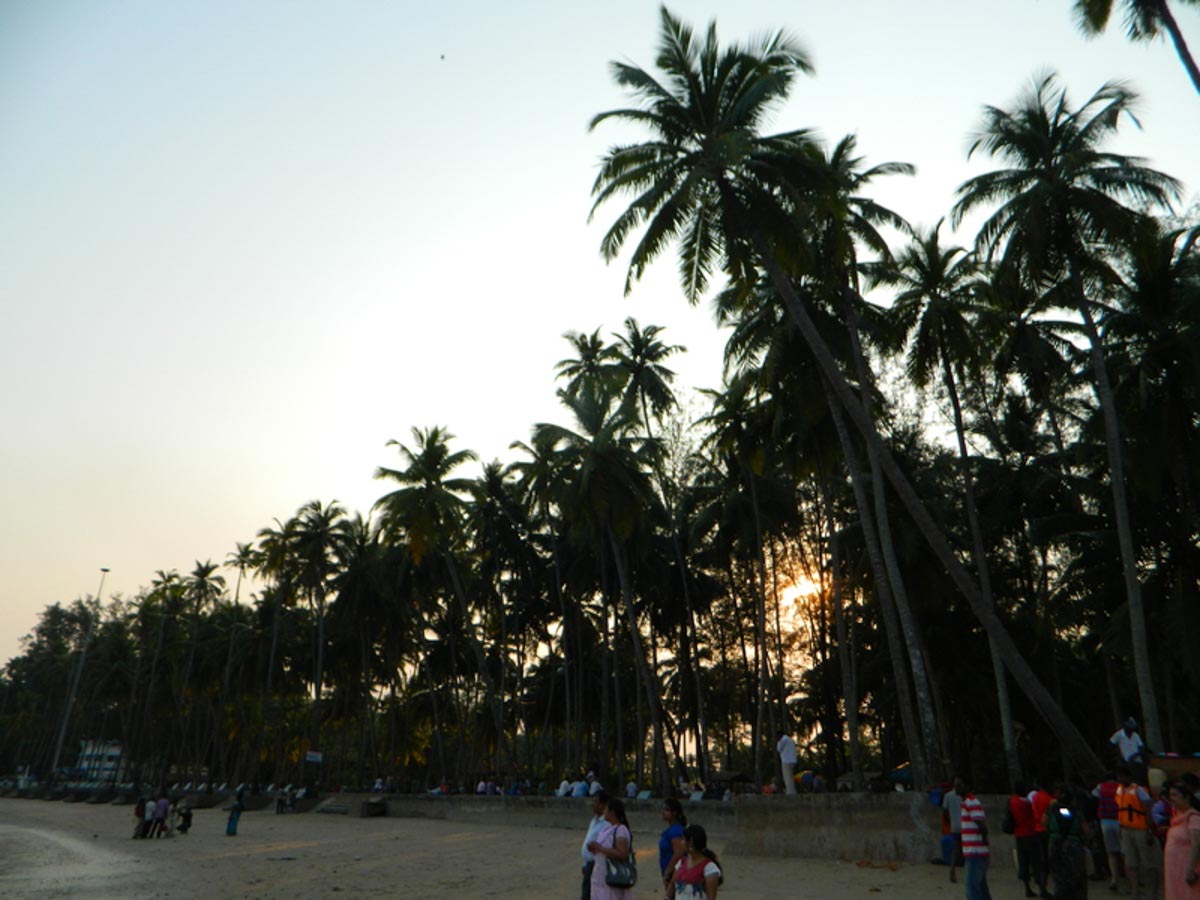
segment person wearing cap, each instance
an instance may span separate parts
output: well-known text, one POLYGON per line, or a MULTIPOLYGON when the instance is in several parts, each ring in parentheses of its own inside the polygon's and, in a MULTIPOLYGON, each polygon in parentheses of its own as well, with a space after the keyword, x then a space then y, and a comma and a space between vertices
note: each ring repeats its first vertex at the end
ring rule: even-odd
POLYGON ((1137 721, 1130 716, 1110 738, 1110 744, 1115 746, 1120 757, 1120 762, 1130 767, 1137 782, 1145 785, 1147 778, 1147 769, 1146 748, 1141 737, 1137 732, 1137 721))

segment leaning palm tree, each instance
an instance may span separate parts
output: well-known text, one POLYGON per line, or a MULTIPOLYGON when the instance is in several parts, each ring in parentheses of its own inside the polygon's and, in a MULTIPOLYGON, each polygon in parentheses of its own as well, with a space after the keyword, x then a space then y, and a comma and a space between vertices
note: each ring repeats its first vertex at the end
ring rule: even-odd
MULTIPOLYGON (((1177 21, 1166 0, 1123 0, 1126 17, 1127 33, 1132 40, 1151 40, 1159 36, 1161 31, 1166 31, 1174 45, 1176 51, 1196 90, 1200 93, 1200 70, 1188 47, 1177 21)), ((1094 35, 1103 32, 1107 26, 1114 4, 1113 0, 1075 0, 1075 8, 1078 24, 1085 34, 1094 35)), ((1196 4, 1199 0, 1179 0, 1183 3, 1196 4)))
POLYGON ((720 47, 714 23, 702 40, 664 7, 658 63, 662 79, 632 64, 612 63, 615 80, 633 94, 636 105, 596 115, 591 127, 616 119, 650 131, 648 141, 613 147, 603 159, 593 190, 593 210, 620 195, 632 195, 632 200, 601 240, 602 256, 613 261, 637 229, 642 233, 631 254, 626 285, 627 293, 653 260, 674 243, 679 243, 680 273, 686 299, 694 303, 706 292, 713 269, 721 268, 736 288, 751 290, 761 265, 786 306, 840 405, 864 438, 878 450, 881 467, 918 529, 999 648, 1012 675, 1076 759, 1092 769, 1100 766, 1095 754, 1030 667, 991 608, 984 603, 976 583, 878 434, 875 424, 859 402, 788 274, 806 221, 804 197, 816 187, 807 129, 766 136, 759 132, 771 111, 785 100, 797 75, 811 70, 807 54, 784 32, 769 34, 754 47, 720 47))
POLYGON ((1123 118, 1132 118, 1136 94, 1119 83, 1106 83, 1078 108, 1071 108, 1066 91, 1051 73, 1040 76, 1011 110, 988 106, 970 152, 982 151, 1006 163, 1006 167, 971 178, 960 186, 952 217, 956 225, 977 208, 1000 204, 981 227, 976 241, 980 252, 1031 282, 1055 288, 1058 303, 1078 315, 1088 346, 1094 391, 1102 411, 1114 515, 1129 612, 1135 673, 1147 737, 1152 747, 1163 747, 1153 683, 1149 644, 1126 488, 1118 421, 1097 316, 1104 310, 1098 286, 1112 280, 1105 253, 1119 253, 1140 219, 1129 203, 1166 206, 1181 193, 1176 180, 1145 165, 1143 160, 1102 149, 1123 118))
MULTIPOLYGON (((981 269, 977 259, 960 246, 942 246, 940 232, 942 220, 925 232, 918 231, 909 245, 896 256, 893 265, 875 270, 876 280, 897 289, 892 308, 897 325, 909 337, 907 371, 911 382, 924 390, 938 375, 951 407, 963 483, 964 502, 971 536, 972 552, 983 598, 989 604, 994 603, 990 570, 976 499, 975 479, 968 450, 960 389, 965 377, 978 368, 972 312, 978 307, 981 269)), ((993 643, 989 641, 1010 787, 1020 780, 1020 766, 1015 741, 1005 670, 993 643)))

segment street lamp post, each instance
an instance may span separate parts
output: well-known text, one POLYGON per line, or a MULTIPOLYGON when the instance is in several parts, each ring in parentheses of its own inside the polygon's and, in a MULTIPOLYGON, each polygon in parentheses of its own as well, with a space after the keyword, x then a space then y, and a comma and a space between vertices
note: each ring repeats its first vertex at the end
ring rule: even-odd
MULTIPOLYGON (((81 678, 90 640, 94 617, 89 612, 78 661, 71 680, 69 691, 57 739, 50 772, 52 781, 56 781, 61 753, 65 739, 71 713, 81 678)), ((102 602, 102 594, 105 578, 110 569, 106 567, 102 567, 99 587, 96 595, 97 603, 102 602)))

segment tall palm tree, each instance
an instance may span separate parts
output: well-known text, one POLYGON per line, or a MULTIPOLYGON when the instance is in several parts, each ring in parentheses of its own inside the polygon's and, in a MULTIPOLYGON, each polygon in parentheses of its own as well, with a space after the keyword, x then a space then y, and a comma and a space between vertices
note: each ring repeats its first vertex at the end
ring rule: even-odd
POLYGON ((297 586, 305 592, 315 618, 315 645, 313 679, 313 703, 310 744, 315 750, 319 745, 326 637, 326 601, 330 583, 340 569, 339 557, 344 554, 352 534, 352 521, 347 518, 345 509, 334 501, 327 504, 314 500, 300 507, 295 518, 296 524, 291 533, 291 553, 297 586))
POLYGON ((574 348, 576 355, 559 361, 556 365, 556 377, 567 379, 565 391, 568 395, 575 396, 583 390, 596 390, 601 386, 613 385, 620 376, 615 367, 615 347, 607 345, 597 329, 590 333, 570 331, 563 336, 574 348))
POLYGON ((466 533, 467 499, 475 485, 471 479, 452 477, 452 473, 462 464, 477 460, 477 455, 471 450, 450 451, 450 442, 455 438, 443 427, 413 428, 414 448, 393 440, 387 446, 396 446, 407 465, 404 469, 377 468, 375 478, 398 483, 400 487, 378 499, 374 508, 380 513, 382 529, 403 539, 415 566, 429 554, 444 564, 450 594, 456 598, 464 629, 484 688, 495 734, 494 755, 497 770, 504 734, 503 707, 476 629, 459 556, 466 533))
POLYGON ((624 380, 623 402, 639 409, 646 436, 652 437, 651 414, 658 419, 675 406, 677 401, 671 386, 676 374, 663 364, 666 358, 686 350, 683 345, 665 345, 658 337, 663 328, 652 324, 642 328, 632 316, 624 321, 625 332, 614 335, 618 341, 614 346, 614 368, 624 380))
POLYGON ((796 42, 781 31, 767 36, 754 47, 721 47, 712 24, 703 41, 664 7, 658 58, 662 81, 637 66, 613 63, 614 78, 639 101, 633 107, 602 113, 592 120, 593 127, 614 118, 650 130, 648 142, 613 147, 603 160, 593 190, 595 208, 622 194, 633 194, 633 200, 602 239, 603 257, 614 260, 635 230, 643 232, 632 253, 626 283, 627 293, 652 260, 675 241, 680 245, 681 278, 686 298, 695 303, 706 289, 713 269, 719 266, 736 286, 748 291, 755 285, 758 265, 764 268, 828 381, 831 392, 864 438, 880 452, 880 465, 922 535, 999 648, 1014 678, 1076 758, 1093 769, 1100 766, 1092 750, 1029 666, 993 610, 983 603, 978 587, 911 484, 882 441, 870 416, 864 411, 788 275, 805 221, 803 195, 815 186, 809 132, 803 129, 764 137, 759 131, 771 110, 785 99, 797 75, 812 69, 806 55, 796 42))
POLYGON ((1121 84, 1106 83, 1078 108, 1071 108, 1067 94, 1051 72, 1036 79, 1031 89, 1020 96, 1012 110, 986 106, 982 125, 969 152, 984 151, 1008 164, 1003 168, 974 177, 960 186, 952 216, 956 224, 977 208, 1001 204, 981 226, 977 240, 979 251, 1038 283, 1061 285, 1058 302, 1078 315, 1087 341, 1095 393, 1102 411, 1114 515, 1129 610, 1135 673, 1147 737, 1152 747, 1163 747, 1155 693, 1133 531, 1130 519, 1119 429, 1097 316, 1097 284, 1110 279, 1106 262, 1095 250, 1117 250, 1134 231, 1139 216, 1126 202, 1166 205, 1180 194, 1177 181, 1143 164, 1142 160, 1102 149, 1124 117, 1131 117, 1136 95, 1121 84))
POLYGON ((670 780, 665 750, 664 722, 657 674, 649 670, 634 594, 629 552, 632 537, 643 532, 655 504, 649 474, 657 466, 658 442, 636 437, 632 432, 636 414, 618 402, 610 391, 584 392, 574 397, 561 390, 558 395, 575 417, 578 430, 544 422, 535 426, 535 440, 556 448, 562 472, 561 503, 573 529, 596 546, 610 550, 618 578, 635 664, 640 676, 650 714, 658 776, 664 784, 670 780))
MULTIPOLYGON (((915 234, 913 241, 896 256, 893 266, 880 269, 877 280, 897 289, 892 308, 898 326, 909 338, 907 369, 910 380, 919 388, 926 389, 937 374, 951 406, 963 486, 964 500, 972 542, 972 552, 983 598, 988 604, 994 604, 991 575, 979 514, 959 387, 966 373, 976 371, 975 338, 971 312, 978 304, 980 267, 976 259, 960 246, 944 247, 940 240, 941 220, 931 228, 915 234)), ((993 643, 989 641, 1001 720, 1001 730, 1011 786, 1020 780, 1020 766, 1015 741, 1005 670, 993 643)))
MULTIPOLYGON (((1165 30, 1170 37, 1177 53, 1196 90, 1200 93, 1200 68, 1191 53, 1167 0, 1123 0, 1128 35, 1133 40, 1151 40, 1159 36, 1161 30, 1165 30)), ((1075 0, 1074 6, 1079 26, 1086 34, 1093 35, 1103 32, 1107 26, 1114 6, 1113 0, 1075 0)), ((1199 0, 1179 0, 1186 4, 1196 4, 1199 0)))

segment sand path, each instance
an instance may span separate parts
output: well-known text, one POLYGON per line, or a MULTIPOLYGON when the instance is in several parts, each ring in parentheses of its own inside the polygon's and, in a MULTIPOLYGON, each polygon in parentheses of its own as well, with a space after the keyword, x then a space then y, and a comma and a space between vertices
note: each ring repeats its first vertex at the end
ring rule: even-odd
MULTIPOLYGON (((443 898, 478 897, 574 899, 579 891, 578 849, 586 823, 581 819, 579 834, 563 829, 501 826, 400 818, 363 819, 313 813, 285 815, 261 812, 244 813, 238 837, 224 836, 225 814, 217 810, 197 810, 191 834, 167 840, 131 841, 132 808, 0 798, 0 896, 17 898, 242 897, 254 898, 367 897, 443 898)), ((948 884, 946 868, 928 865, 870 866, 824 860, 722 856, 728 877, 719 897, 806 900, 882 897, 913 900, 962 897, 962 886, 948 884)), ((662 896, 651 875, 656 866, 656 835, 635 835, 642 878, 636 897, 647 900, 662 896)), ((991 891, 1000 900, 1022 894, 1010 872, 995 872, 991 891)))

